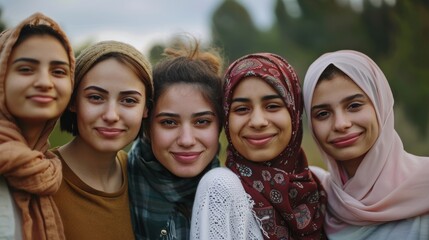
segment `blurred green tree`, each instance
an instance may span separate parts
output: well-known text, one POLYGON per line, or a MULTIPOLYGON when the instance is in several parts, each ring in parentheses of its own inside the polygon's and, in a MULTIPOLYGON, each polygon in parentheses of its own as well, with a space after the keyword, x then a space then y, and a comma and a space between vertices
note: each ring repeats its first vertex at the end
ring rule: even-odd
POLYGON ((390 51, 383 64, 384 69, 394 91, 395 98, 404 108, 404 112, 406 115, 417 128, 420 136, 423 137, 428 134, 429 116, 427 105, 429 101, 429 63, 428 59, 429 55, 429 47, 428 43, 429 37, 429 5, 427 1, 415 0, 398 1, 394 9, 396 10, 391 14, 395 24, 395 34, 390 51))
POLYGON ((260 33, 259 31, 253 22, 251 17, 245 8, 237 2, 233 0, 225 0, 213 14, 212 21, 212 38, 213 44, 224 49, 224 51, 228 60, 234 60, 248 53, 258 52, 262 47, 260 44, 260 33))
POLYGON ((4 21, 3 20, 3 9, 0 8, 0 32, 4 31, 6 29, 6 25, 4 21))

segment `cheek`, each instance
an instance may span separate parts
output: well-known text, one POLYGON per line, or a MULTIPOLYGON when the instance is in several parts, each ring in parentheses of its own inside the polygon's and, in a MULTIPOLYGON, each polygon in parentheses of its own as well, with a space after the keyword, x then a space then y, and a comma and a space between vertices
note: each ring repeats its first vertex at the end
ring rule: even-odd
POLYGON ((322 124, 319 122, 313 122, 312 125, 313 132, 316 139, 319 143, 323 143, 322 139, 323 139, 326 134, 326 124, 322 124))
POLYGON ((230 116, 229 119, 229 134, 231 138, 233 138, 237 137, 238 134, 243 125, 243 120, 240 118, 236 116, 230 116))
POLYGON ((60 97, 64 98, 67 101, 69 101, 70 98, 72 93, 72 88, 71 81, 70 79, 66 80, 67 79, 62 79, 61 81, 56 84, 56 88, 60 97))
POLYGON ((206 159, 201 163, 204 168, 211 162, 218 152, 219 148, 219 139, 218 126, 211 128, 210 130, 208 129, 201 135, 202 143, 205 147, 207 152, 206 157, 206 159))
POLYGON ((135 128, 139 129, 137 130, 138 132, 141 126, 144 114, 144 110, 141 108, 136 108, 139 109, 138 111, 133 108, 134 109, 127 109, 127 110, 123 115, 126 122, 129 128, 135 129, 135 128))
POLYGON ((174 131, 168 130, 166 130, 156 125, 151 127, 151 134, 150 138, 152 143, 152 147, 154 152, 159 152, 165 150, 167 150, 170 145, 172 145, 175 139, 175 135, 174 131))
POLYGON ((208 149, 213 149, 211 150, 217 151, 219 140, 218 126, 216 125, 217 126, 212 126, 211 128, 201 132, 201 139, 203 143, 208 149))

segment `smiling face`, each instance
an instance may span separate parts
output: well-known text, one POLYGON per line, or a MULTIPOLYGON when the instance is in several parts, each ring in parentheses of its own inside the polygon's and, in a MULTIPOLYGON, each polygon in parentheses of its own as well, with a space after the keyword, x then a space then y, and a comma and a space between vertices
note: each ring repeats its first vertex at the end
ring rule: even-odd
POLYGON ((218 150, 219 126, 218 119, 213 108, 202 95, 198 87, 187 84, 174 84, 167 89, 158 99, 155 106, 151 123, 150 135, 153 153, 160 163, 172 173, 179 177, 187 178, 196 176, 202 172, 214 158, 218 150))
POLYGON ((280 95, 268 84, 264 80, 254 77, 243 79, 236 87, 233 93, 229 116, 229 133, 233 146, 242 156, 251 161, 258 162, 262 162, 271 160, 278 156, 287 146, 291 138, 291 117, 280 95))
POLYGON ((27 125, 34 125, 38 123, 57 118, 63 112, 67 105, 72 92, 70 66, 68 55, 62 44, 55 38, 49 35, 34 35, 25 40, 13 49, 8 62, 8 68, 5 80, 5 93, 6 105, 11 114, 16 117, 19 124, 23 129, 27 125))
POLYGON ((372 103, 366 94, 348 77, 343 75, 338 74, 329 80, 321 80, 317 85, 314 92, 311 107, 311 121, 315 137, 325 152, 336 160, 341 161, 350 176, 353 176, 365 155, 370 149, 378 138, 379 132, 379 128, 375 110, 372 103))
POLYGON ((77 118, 78 134, 77 138, 84 142, 96 151, 103 152, 115 152, 121 149, 131 142, 138 134, 142 120, 147 114, 147 110, 145 104, 146 99, 145 92, 145 87, 143 83, 130 68, 113 58, 110 58, 97 64, 87 72, 77 90, 76 98, 71 110, 76 112, 77 118))

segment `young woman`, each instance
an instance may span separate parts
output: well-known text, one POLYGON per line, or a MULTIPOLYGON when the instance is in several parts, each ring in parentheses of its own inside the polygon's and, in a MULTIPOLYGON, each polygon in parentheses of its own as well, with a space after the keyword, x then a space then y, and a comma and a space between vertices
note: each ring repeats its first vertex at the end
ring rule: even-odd
POLYGON ((120 150, 135 139, 139 132, 143 118, 147 117, 147 104, 151 100, 153 91, 151 67, 149 63, 138 50, 127 44, 114 41, 104 41, 89 47, 80 54, 76 61, 76 82, 73 95, 69 107, 60 118, 61 128, 75 136, 70 142, 54 150, 62 161, 64 178, 60 188, 54 197, 64 223, 65 236, 69 239, 134 239, 132 228, 129 205, 127 177, 127 157, 125 152, 120 150))
POLYGON ((203 173, 219 165, 217 154, 220 146, 218 140, 221 127, 222 108, 221 103, 221 70, 222 62, 216 51, 203 51, 199 49, 198 42, 192 43, 187 47, 183 45, 176 48, 168 48, 165 52, 168 57, 154 67, 154 87, 155 91, 153 107, 150 111, 149 124, 144 125, 146 135, 135 141, 129 153, 129 180, 133 223, 136 239, 189 239, 189 232, 192 206, 197 185, 203 173))
POLYGON ((259 53, 245 56, 231 64, 225 76, 226 82, 224 88, 225 131, 229 145, 228 145, 226 165, 229 169, 221 168, 215 169, 206 174, 199 184, 193 210, 191 239, 325 239, 322 226, 326 201, 325 192, 309 170, 304 152, 301 147, 302 135, 302 125, 301 120, 303 105, 301 91, 298 78, 292 66, 280 56, 268 53, 259 53))
POLYGON ((348 50, 344 50, 322 55, 309 68, 304 81, 305 110, 309 118, 309 126, 327 164, 329 173, 321 169, 316 172, 320 178, 327 192, 328 198, 328 205, 325 225, 329 239, 429 239, 429 198, 427 191, 429 184, 427 173, 429 166, 429 158, 416 156, 405 152, 400 138, 394 128, 393 96, 386 78, 378 66, 367 56, 359 52, 348 50))
POLYGON ((61 165, 59 159, 49 152, 48 138, 57 120, 66 107, 71 95, 73 82, 74 56, 68 39, 57 23, 40 13, 36 13, 23 21, 17 27, 6 30, 0 35, 0 151, 0 239, 64 239, 62 224, 58 211, 52 199, 52 195, 57 191, 61 182, 61 165))

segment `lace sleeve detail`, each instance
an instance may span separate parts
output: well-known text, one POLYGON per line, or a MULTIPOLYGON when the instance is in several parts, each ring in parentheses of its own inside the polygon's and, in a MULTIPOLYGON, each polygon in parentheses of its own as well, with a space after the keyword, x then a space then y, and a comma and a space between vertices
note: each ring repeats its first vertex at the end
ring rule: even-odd
POLYGON ((245 240, 252 239, 263 239, 261 230, 253 214, 251 200, 242 186, 240 181, 236 175, 227 168, 215 168, 207 173, 201 180, 198 187, 192 213, 191 234, 190 239, 202 239, 206 240, 213 239, 241 239, 245 240))

